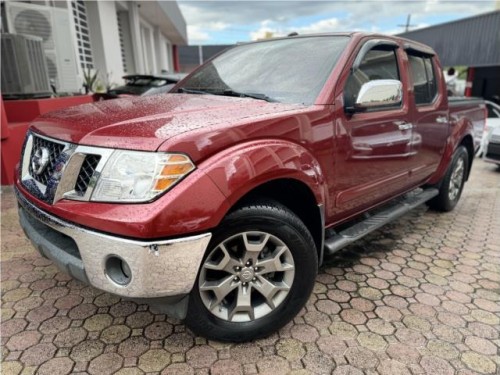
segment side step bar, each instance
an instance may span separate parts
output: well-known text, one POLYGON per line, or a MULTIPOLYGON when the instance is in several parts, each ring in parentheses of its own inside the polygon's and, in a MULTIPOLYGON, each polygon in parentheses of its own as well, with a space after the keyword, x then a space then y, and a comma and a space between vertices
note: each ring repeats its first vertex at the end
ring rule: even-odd
POLYGON ((368 215, 363 221, 359 222, 348 228, 325 239, 325 255, 330 255, 340 250, 350 244, 358 240, 373 231, 396 219, 425 202, 438 195, 439 191, 435 188, 430 188, 426 189, 417 189, 397 199, 381 210, 376 213, 372 216, 368 215))

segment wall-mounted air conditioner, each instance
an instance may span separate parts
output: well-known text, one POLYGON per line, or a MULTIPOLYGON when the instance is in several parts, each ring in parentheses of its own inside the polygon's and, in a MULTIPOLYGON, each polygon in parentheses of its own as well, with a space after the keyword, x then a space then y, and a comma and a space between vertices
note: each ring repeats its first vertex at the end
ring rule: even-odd
POLYGON ((1 59, 2 63, 1 76, 2 93, 5 98, 46 97, 51 95, 51 89, 49 84, 48 71, 41 38, 25 35, 2 34, 1 39, 1 59))
POLYGON ((49 78, 54 82, 58 93, 65 92, 76 92, 80 90, 77 67, 75 47, 73 41, 68 10, 52 7, 19 2, 5 2, 5 12, 9 33, 20 35, 30 35, 42 38, 49 74, 49 78))

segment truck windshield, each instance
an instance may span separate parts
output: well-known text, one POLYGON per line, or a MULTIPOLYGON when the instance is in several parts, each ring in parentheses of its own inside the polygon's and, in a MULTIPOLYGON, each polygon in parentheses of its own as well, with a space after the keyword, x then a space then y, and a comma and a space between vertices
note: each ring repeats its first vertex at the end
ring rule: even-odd
POLYGON ((315 37, 298 37, 289 39, 273 40, 236 46, 217 57, 186 79, 176 92, 200 94, 208 94, 247 97, 285 103, 299 103, 307 105, 313 104, 342 52, 348 43, 349 38, 345 36, 317 36, 315 37))

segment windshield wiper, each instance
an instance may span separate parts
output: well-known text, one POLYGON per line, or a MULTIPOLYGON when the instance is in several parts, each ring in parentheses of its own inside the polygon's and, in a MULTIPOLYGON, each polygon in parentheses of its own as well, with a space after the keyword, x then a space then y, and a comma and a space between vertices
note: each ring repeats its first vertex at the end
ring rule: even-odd
POLYGON ((214 94, 211 92, 202 90, 186 88, 181 87, 176 91, 179 93, 197 94, 214 94))
POLYGON ((221 91, 214 91, 212 90, 208 91, 196 89, 186 88, 181 87, 177 91, 178 93, 201 94, 205 94, 218 95, 238 97, 242 98, 247 97, 270 102, 277 102, 277 100, 271 98, 264 94, 258 93, 254 93, 240 92, 228 89, 221 91))
POLYGON ((228 89, 221 92, 213 93, 217 95, 231 96, 244 98, 243 97, 255 98, 253 99, 264 100, 270 102, 276 102, 278 101, 264 94, 260 93, 256 93, 240 92, 229 89, 228 89))

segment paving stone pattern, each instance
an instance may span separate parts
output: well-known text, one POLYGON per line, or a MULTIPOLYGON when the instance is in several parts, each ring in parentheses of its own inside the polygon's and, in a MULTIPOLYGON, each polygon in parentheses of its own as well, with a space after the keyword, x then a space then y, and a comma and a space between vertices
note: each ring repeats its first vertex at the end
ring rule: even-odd
POLYGON ((51 262, 37 255, 19 228, 13 193, 7 189, 2 191, 1 296, 1 318, 2 374, 173 374, 398 374, 466 375, 473 374, 498 374, 500 367, 500 169, 476 159, 472 175, 459 205, 453 213, 443 214, 432 213, 424 206, 328 259, 318 275, 313 294, 300 314, 283 329, 267 338, 244 344, 229 344, 214 342, 195 336, 179 321, 154 312, 147 306, 129 302, 87 286, 58 271, 51 262))

